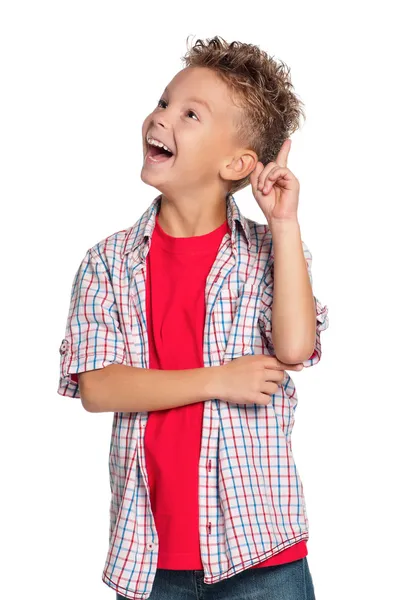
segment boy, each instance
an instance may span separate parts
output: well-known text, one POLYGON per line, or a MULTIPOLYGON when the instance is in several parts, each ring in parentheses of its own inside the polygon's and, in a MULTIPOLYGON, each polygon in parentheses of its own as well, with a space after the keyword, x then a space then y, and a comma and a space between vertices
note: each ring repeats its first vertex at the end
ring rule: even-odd
POLYGON ((161 192, 133 227, 111 235, 88 250, 74 278, 65 337, 61 345, 60 395, 78 397, 90 412, 114 411, 109 466, 111 489, 109 550, 101 579, 122 598, 182 598, 205 591, 208 598, 243 597, 292 600, 315 598, 307 558, 308 523, 302 485, 292 454, 291 436, 297 399, 294 383, 286 371, 316 364, 321 358, 320 332, 328 327, 328 309, 312 295, 311 254, 301 238, 297 215, 299 183, 287 166, 291 132, 297 129, 302 108, 291 90, 288 73, 256 46, 215 38, 206 41, 198 40, 185 57, 185 68, 175 76, 142 127, 144 158, 141 179, 161 192), (249 184, 268 222, 265 226, 242 216, 232 194, 249 184))

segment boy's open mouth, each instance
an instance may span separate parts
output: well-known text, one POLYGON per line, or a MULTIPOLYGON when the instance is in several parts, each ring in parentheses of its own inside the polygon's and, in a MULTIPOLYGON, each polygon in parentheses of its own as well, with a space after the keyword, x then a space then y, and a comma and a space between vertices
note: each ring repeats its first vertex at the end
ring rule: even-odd
POLYGON ((152 163, 157 163, 166 162, 170 158, 175 155, 171 152, 164 149, 164 148, 148 144, 147 148, 147 152, 145 157, 145 161, 152 163))

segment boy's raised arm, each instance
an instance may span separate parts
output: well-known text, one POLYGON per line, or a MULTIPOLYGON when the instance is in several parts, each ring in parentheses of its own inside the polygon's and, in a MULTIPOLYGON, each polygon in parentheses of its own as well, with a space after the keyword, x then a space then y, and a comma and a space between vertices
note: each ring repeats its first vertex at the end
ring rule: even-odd
POLYGON ((311 272, 311 255, 301 238, 297 213, 299 200, 299 181, 287 166, 288 155, 291 147, 291 139, 285 139, 275 160, 263 165, 259 160, 250 177, 253 194, 267 220, 269 232, 272 234, 273 256, 267 265, 265 276, 266 283, 263 300, 268 310, 264 311, 267 327, 266 337, 279 360, 288 363, 303 362, 304 366, 309 366, 319 361, 321 355, 320 332, 328 327, 327 306, 323 307, 313 294, 311 272))
POLYGON ((316 308, 311 283, 303 250, 300 229, 298 222, 283 223, 279 225, 273 225, 272 232, 274 256, 274 291, 272 313, 272 338, 276 354, 280 360, 294 363, 308 360, 315 350, 317 321, 316 308))

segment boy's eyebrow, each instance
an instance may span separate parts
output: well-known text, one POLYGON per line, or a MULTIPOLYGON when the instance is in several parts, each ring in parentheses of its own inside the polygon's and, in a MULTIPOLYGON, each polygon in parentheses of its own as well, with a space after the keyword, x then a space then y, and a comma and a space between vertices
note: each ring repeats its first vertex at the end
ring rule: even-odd
POLYGON ((191 97, 187 100, 199 103, 205 106, 212 115, 212 109, 211 109, 209 104, 205 100, 198 98, 194 97, 191 97))
MULTIPOLYGON (((208 102, 203 99, 202 99, 195 97, 191 97, 186 100, 188 101, 193 101, 201 104, 206 107, 210 114, 213 114, 213 112, 208 102)), ((168 87, 166 85, 165 92, 169 91, 168 90, 168 87)))

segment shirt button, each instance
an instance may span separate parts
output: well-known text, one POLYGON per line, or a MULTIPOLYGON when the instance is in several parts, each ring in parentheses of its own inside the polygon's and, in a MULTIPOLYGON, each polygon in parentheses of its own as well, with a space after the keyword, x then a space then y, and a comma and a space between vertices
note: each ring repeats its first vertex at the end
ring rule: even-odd
POLYGON ((69 342, 65 339, 63 339, 59 349, 60 354, 65 354, 69 346, 69 342))

